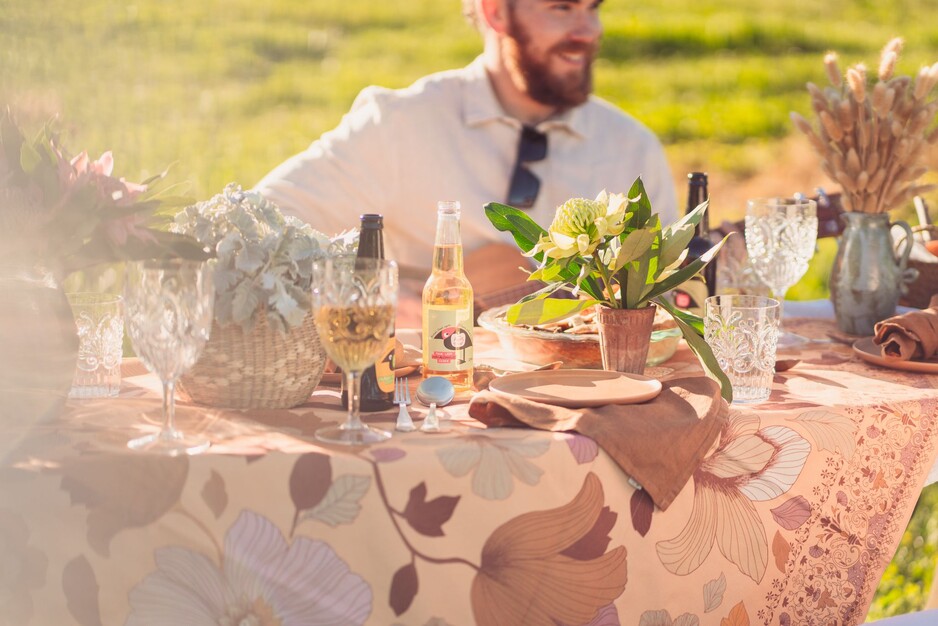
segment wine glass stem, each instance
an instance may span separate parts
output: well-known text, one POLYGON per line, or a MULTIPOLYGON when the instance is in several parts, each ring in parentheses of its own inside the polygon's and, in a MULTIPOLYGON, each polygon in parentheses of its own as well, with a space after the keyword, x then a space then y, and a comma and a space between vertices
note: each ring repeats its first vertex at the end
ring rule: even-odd
POLYGON ((346 422, 342 428, 345 430, 362 430, 362 424, 360 418, 360 403, 361 371, 348 371, 346 374, 346 386, 348 390, 348 414, 346 422))
POLYGON ((175 435, 176 431, 175 426, 175 405, 174 400, 175 380, 163 381, 163 424, 160 436, 164 439, 172 439, 175 435))

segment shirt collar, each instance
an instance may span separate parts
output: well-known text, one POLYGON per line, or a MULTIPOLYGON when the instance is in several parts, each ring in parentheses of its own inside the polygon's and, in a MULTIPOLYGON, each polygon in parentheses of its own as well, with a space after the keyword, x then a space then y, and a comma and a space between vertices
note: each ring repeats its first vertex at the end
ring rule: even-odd
MULTIPOLYGON (((520 129, 521 122, 504 111, 496 96, 480 55, 465 68, 465 77, 463 85, 464 123, 470 127, 480 126, 492 122, 502 122, 520 129)), ((587 122, 583 105, 573 108, 538 124, 536 128, 543 133, 555 130, 563 130, 578 138, 584 138, 587 134, 586 126, 587 122)))

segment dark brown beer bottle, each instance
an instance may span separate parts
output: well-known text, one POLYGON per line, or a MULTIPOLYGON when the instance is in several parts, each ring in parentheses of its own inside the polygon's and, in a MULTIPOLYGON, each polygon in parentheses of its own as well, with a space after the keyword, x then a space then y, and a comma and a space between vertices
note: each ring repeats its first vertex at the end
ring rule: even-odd
MULTIPOLYGON (((396 342, 393 329, 388 344, 380 358, 363 372, 361 379, 360 411, 368 412, 385 410, 393 407, 394 376, 394 355, 396 342)), ((376 214, 362 214, 361 219, 357 258, 384 259, 383 232, 383 216, 376 214)), ((342 406, 347 408, 348 403, 347 390, 343 390, 341 398, 342 406)))
MULTIPOLYGON (((688 281, 679 288, 674 290, 674 302, 676 306, 703 316, 704 299, 709 296, 715 295, 716 289, 716 261, 712 260, 704 269, 699 276, 688 281)), ((708 251, 713 245, 710 240, 709 207, 695 228, 695 234, 688 245, 688 253, 682 265, 686 265, 697 259, 708 251)), ((690 213, 700 204, 708 199, 708 178, 705 172, 692 172, 687 175, 689 180, 688 195, 685 213, 690 213)))

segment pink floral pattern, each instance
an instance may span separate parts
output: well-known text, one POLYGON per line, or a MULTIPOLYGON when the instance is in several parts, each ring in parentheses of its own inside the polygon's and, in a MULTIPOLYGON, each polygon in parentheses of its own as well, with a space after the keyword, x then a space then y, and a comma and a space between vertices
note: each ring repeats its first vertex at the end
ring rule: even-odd
POLYGON ((694 506, 690 519, 680 534, 672 539, 657 543, 658 556, 664 567, 676 575, 686 575, 694 572, 708 556, 715 541, 724 556, 757 583, 762 580, 768 560, 768 544, 764 525, 753 503, 771 500, 786 493, 798 477, 811 448, 807 441, 790 428, 777 425, 760 429, 760 418, 756 414, 732 413, 721 435, 716 451, 706 458, 694 475, 694 506))
MULTIPOLYGON (((157 397, 141 385, 117 401, 70 403, 62 419, 38 425, 33 433, 5 432, 17 445, 0 468, 0 624, 156 624, 408 624, 434 626, 543 623, 552 626, 641 626, 861 624, 878 579, 893 553, 938 447, 938 388, 924 375, 881 370, 851 357, 850 345, 827 344, 804 353, 799 366, 776 375, 771 401, 744 410, 734 406, 718 439, 670 507, 663 512, 623 474, 607 454, 582 435, 479 428, 457 403, 446 408, 455 421, 452 433, 430 437, 417 433, 364 449, 332 449, 313 442, 310 429, 343 417, 335 390, 321 391, 300 410, 236 414, 180 404, 180 427, 193 431, 207 425, 219 442, 208 454, 189 460, 130 455, 122 448, 140 423, 126 417, 157 406, 157 397)), ((694 373, 692 356, 683 350, 667 365, 681 376, 694 373)), ((820 337, 832 327, 816 322, 793 331, 820 337)), ((388 412, 367 416, 378 424, 395 416, 388 412)))
POLYGON ((239 626, 247 624, 259 626, 282 626, 321 625, 350 626, 364 623, 371 611, 372 595, 370 586, 358 575, 351 572, 347 564, 324 542, 299 537, 288 544, 279 529, 263 516, 244 510, 226 535, 223 563, 217 565, 204 555, 181 547, 160 548, 155 555, 158 569, 134 588, 130 596, 132 611, 126 626, 239 626))

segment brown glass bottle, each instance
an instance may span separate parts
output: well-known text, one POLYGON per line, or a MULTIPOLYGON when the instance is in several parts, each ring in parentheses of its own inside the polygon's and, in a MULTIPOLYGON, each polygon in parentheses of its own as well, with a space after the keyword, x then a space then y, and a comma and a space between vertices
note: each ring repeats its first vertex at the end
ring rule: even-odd
MULTIPOLYGON (((716 260, 712 260, 704 269, 699 276, 688 281, 678 289, 674 289, 674 304, 681 308, 702 316, 705 298, 716 294, 716 260)), ((682 266, 689 264, 707 252, 713 245, 710 240, 709 207, 695 228, 695 233, 688 245, 688 252, 682 266)), ((690 172, 688 176, 688 195, 685 213, 690 213, 700 204, 708 199, 708 178, 705 172, 690 172)))
MULTIPOLYGON (((367 412, 381 411, 393 407, 394 374, 394 354, 396 342, 393 329, 388 344, 384 352, 374 365, 368 367, 361 376, 361 391, 360 410, 367 412)), ((376 214, 364 214, 360 216, 361 220, 357 258, 384 258, 383 233, 383 216, 376 214)), ((341 398, 342 406, 347 408, 348 402, 347 391, 343 389, 341 398)))

